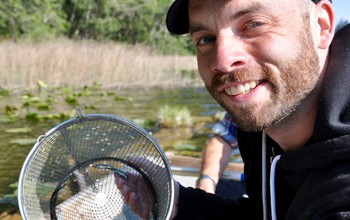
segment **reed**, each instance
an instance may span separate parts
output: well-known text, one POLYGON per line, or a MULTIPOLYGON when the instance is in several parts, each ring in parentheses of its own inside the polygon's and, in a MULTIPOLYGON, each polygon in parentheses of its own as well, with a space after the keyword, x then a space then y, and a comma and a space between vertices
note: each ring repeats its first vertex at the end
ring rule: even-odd
POLYGON ((138 46, 131 46, 110 42, 76 41, 72 41, 63 39, 53 41, 37 43, 4 41, 0 45, 0 87, 13 89, 20 88, 32 88, 36 87, 39 80, 44 82, 50 87, 61 86, 80 87, 84 85, 90 85, 94 83, 100 83, 104 87, 117 87, 122 88, 135 86, 144 88, 155 87, 174 87, 202 85, 201 80, 197 77, 189 76, 183 73, 193 72, 197 69, 195 56, 159 55, 150 52, 146 47, 138 46))

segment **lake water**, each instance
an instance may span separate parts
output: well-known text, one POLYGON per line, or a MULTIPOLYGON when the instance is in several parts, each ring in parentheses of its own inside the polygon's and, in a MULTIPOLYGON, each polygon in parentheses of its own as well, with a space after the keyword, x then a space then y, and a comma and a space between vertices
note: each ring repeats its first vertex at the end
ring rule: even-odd
POLYGON ((49 115, 56 115, 62 112, 66 114, 71 113, 73 116, 75 111, 78 108, 82 110, 83 114, 101 113, 106 114, 113 114, 133 120, 140 119, 155 119, 159 110, 162 106, 186 106, 190 109, 192 116, 203 118, 201 125, 190 129, 169 129, 153 130, 152 133, 158 140, 161 146, 165 148, 170 148, 175 145, 182 146, 194 146, 197 150, 202 148, 210 132, 210 127, 213 123, 210 119, 215 113, 222 110, 220 106, 214 101, 204 88, 186 88, 188 89, 165 90, 150 90, 144 91, 139 89, 135 89, 127 91, 108 91, 109 95, 104 91, 92 92, 87 95, 77 95, 78 103, 73 104, 69 104, 64 100, 64 96, 62 92, 37 92, 36 96, 40 100, 51 100, 50 109, 42 108, 38 111, 38 104, 34 105, 28 104, 28 94, 14 94, 0 98, 1 117, 0 128, 0 197, 12 193, 13 189, 8 186, 17 181, 19 176, 20 170, 27 155, 33 146, 37 137, 43 134, 56 125, 67 119, 55 119, 49 115), (25 118, 33 112, 35 112, 39 115, 48 115, 47 119, 42 119, 38 121, 32 121, 25 118), (16 120, 8 121, 5 112, 12 110, 19 116, 16 120), (124 97, 120 99, 117 97, 124 97))

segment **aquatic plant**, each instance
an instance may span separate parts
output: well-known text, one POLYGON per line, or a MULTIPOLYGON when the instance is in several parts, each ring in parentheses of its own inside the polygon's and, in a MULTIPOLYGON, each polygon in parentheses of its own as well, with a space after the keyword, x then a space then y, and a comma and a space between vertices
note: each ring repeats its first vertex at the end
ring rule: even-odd
POLYGON ((133 121, 142 127, 147 130, 154 130, 154 128, 158 126, 157 119, 134 119, 133 121))
POLYGON ((28 112, 25 117, 28 121, 34 121, 46 120, 57 119, 61 121, 64 120, 66 120, 73 117, 74 115, 74 113, 72 112, 64 112, 53 114, 42 114, 40 115, 36 112, 30 111, 32 112, 28 112))
MULTIPOLYGON (((62 86, 66 86, 76 88, 82 85, 89 85, 91 90, 98 88, 102 83, 104 87, 110 87, 129 88, 132 86, 145 87, 163 87, 202 86, 202 82, 198 73, 195 81, 189 76, 182 77, 181 73, 181 69, 196 69, 196 58, 192 55, 185 56, 171 55, 166 56, 153 53, 146 47, 139 45, 132 46, 113 42, 73 41, 62 39, 40 42, 34 44, 26 41, 18 41, 14 42, 8 41, 4 42, 0 48, 0 63, 2 63, 0 71, 0 78, 1 86, 7 89, 18 88, 38 89, 38 83, 42 82, 48 86, 47 90, 53 87, 62 86), (131 59, 133 61, 131 66, 130 64, 131 59)), ((168 49, 171 44, 164 44, 168 49)))
POLYGON ((48 88, 47 84, 43 81, 42 80, 38 80, 37 82, 38 88, 40 92, 46 90, 48 88))
POLYGON ((114 99, 116 102, 123 101, 133 101, 132 97, 125 97, 116 95, 115 94, 114 99))
POLYGON ((79 102, 77 98, 76 97, 72 95, 69 95, 65 97, 65 101, 69 104, 73 105, 77 105, 79 102))
POLYGON ((8 117, 9 116, 17 115, 18 111, 18 108, 15 106, 6 105, 5 108, 5 113, 8 117))
POLYGON ((21 133, 29 133, 33 130, 31 128, 27 127, 22 127, 20 128, 16 128, 6 129, 5 132, 8 133, 16 134, 21 133))
POLYGON ((8 186, 14 190, 12 194, 7 194, 2 197, 0 197, 0 204, 10 204, 16 206, 18 205, 17 196, 18 182, 14 183, 13 183, 8 186))
POLYGON ((0 88, 0 97, 3 96, 10 96, 10 91, 1 87, 0 88))
POLYGON ((160 127, 166 128, 175 127, 188 127, 192 126, 192 119, 190 110, 186 107, 176 106, 169 107, 171 106, 166 105, 161 108, 158 113, 158 119, 160 127))
POLYGON ((10 141, 9 143, 12 144, 23 146, 30 145, 34 145, 36 143, 36 139, 34 138, 23 138, 21 139, 15 139, 10 141))
POLYGON ((32 121, 38 121, 38 113, 34 112, 28 112, 25 117, 27 120, 32 121))

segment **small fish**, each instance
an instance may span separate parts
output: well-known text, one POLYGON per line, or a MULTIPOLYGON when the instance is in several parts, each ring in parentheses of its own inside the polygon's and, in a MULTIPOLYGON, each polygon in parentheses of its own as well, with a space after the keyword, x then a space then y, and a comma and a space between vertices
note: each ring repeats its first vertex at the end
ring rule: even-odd
POLYGON ((104 169, 110 170, 116 173, 122 177, 122 178, 126 179, 128 178, 127 174, 123 171, 112 166, 107 164, 97 164, 93 165, 95 168, 104 169))

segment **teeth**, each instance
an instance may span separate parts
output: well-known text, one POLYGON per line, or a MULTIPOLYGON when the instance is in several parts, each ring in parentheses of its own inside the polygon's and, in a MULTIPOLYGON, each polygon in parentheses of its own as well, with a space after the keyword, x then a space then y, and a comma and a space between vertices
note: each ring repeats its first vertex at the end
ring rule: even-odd
POLYGON ((237 93, 244 93, 245 91, 245 86, 241 85, 239 85, 235 88, 237 88, 237 93))
POLYGON ((250 81, 252 82, 236 85, 238 86, 233 86, 225 89, 225 91, 228 95, 232 95, 245 94, 249 92, 256 87, 259 83, 259 81, 250 81))
POLYGON ((258 82, 254 81, 252 81, 248 84, 250 84, 250 88, 255 88, 257 86, 258 82))

